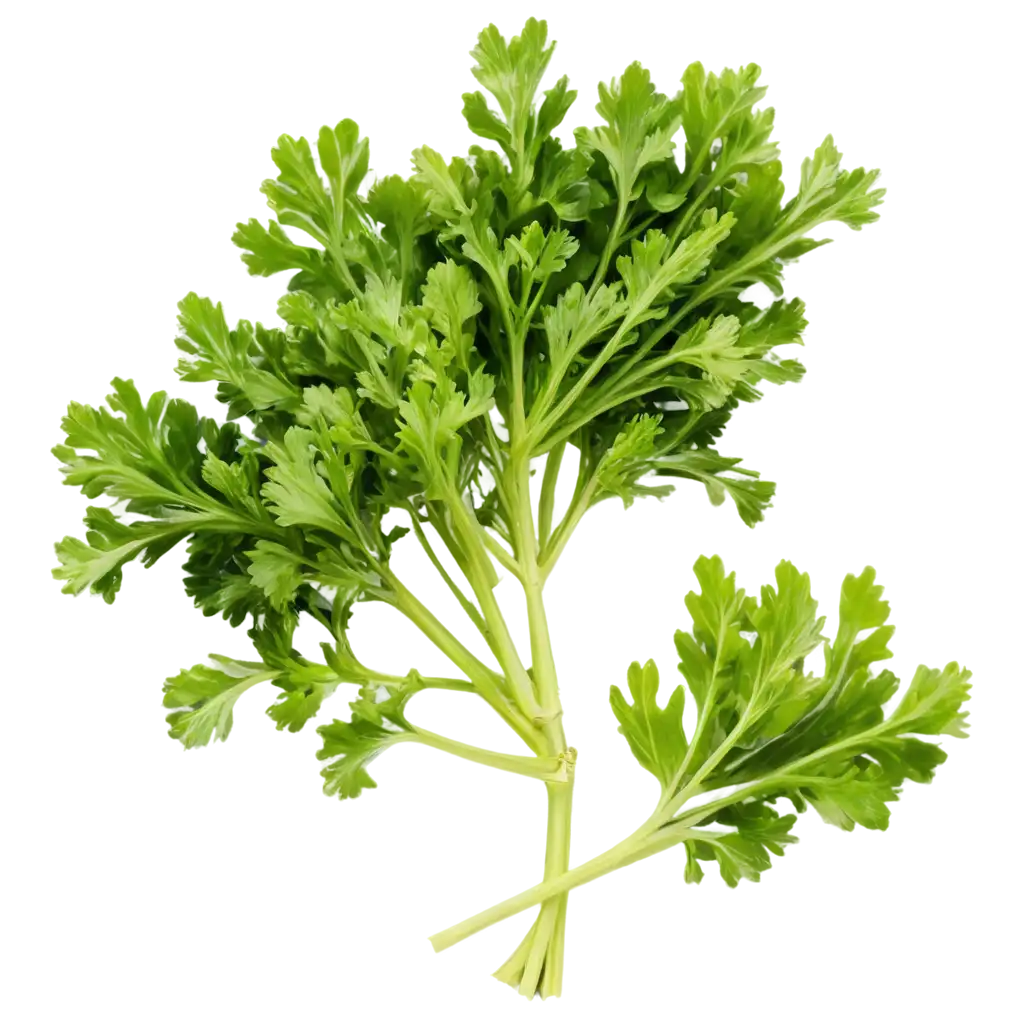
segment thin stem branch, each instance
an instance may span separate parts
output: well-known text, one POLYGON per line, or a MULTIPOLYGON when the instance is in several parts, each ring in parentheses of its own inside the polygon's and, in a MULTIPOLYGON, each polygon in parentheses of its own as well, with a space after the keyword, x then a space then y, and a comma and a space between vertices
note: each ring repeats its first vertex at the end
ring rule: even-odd
POLYGON ((386 577, 393 592, 392 603, 467 675, 483 698, 492 705, 532 750, 539 752, 539 738, 532 720, 506 694, 507 681, 481 662, 450 633, 447 628, 389 571, 386 577))
POLYGON ((612 256, 621 241, 621 234, 626 222, 626 213, 628 205, 628 195, 619 194, 616 215, 602 251, 600 259, 587 293, 587 298, 591 298, 604 280, 612 256))
POLYGON ((683 828, 653 832, 645 825, 631 836, 594 858, 552 879, 545 881, 430 937, 430 941, 436 953, 442 951, 483 929, 504 919, 595 879, 612 871, 650 856, 696 835, 683 828))
POLYGON ((537 540, 542 552, 551 536, 551 523, 554 516, 555 497, 557 490, 556 480, 563 461, 564 449, 559 448, 549 453, 544 462, 544 473, 541 479, 541 498, 537 521, 537 540))
POLYGON ((507 754, 465 744, 414 726, 411 738, 426 745, 476 763, 541 780, 553 785, 563 785, 571 778, 572 764, 570 755, 542 756, 532 757, 507 754))
POLYGON ((523 713, 533 722, 540 720, 541 712, 534 692, 533 683, 520 658, 492 589, 498 581, 494 569, 479 535, 479 523, 457 494, 449 494, 445 504, 452 516, 455 529, 467 555, 468 562, 464 570, 471 585, 494 641, 494 651, 504 671, 513 695, 523 713))
POLYGON ((666 806, 676 792, 689 767, 695 752, 698 748, 708 723, 716 706, 716 700, 720 678, 720 660, 730 622, 724 613, 721 618, 715 641, 715 656, 712 667, 711 684, 705 698, 691 739, 682 761, 670 783, 664 790, 658 806, 659 811, 666 806))
POLYGON ((592 472, 583 487, 578 489, 565 515, 552 535, 540 556, 540 569, 545 580, 549 576, 570 538, 589 507, 598 486, 597 473, 592 472))
POLYGON ((439 560, 422 528, 418 515, 412 507, 407 507, 414 533, 432 564, 458 601, 460 605, 481 634, 486 637, 488 633, 487 625, 478 609, 458 586, 439 560))

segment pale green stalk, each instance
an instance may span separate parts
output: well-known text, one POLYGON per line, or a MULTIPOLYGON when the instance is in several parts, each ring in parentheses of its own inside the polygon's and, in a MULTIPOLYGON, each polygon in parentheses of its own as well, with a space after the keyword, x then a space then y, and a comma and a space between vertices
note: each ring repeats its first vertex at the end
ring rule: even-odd
POLYGON ((509 696, 503 679, 480 661, 451 634, 447 629, 392 573, 387 579, 395 595, 394 605, 404 614, 444 653, 467 675, 487 702, 492 705, 532 750, 539 753, 541 749, 533 722, 509 696))
POLYGON ((642 859, 678 843, 689 837, 689 833, 682 830, 655 837, 645 826, 626 839, 589 861, 555 878, 547 880, 429 938, 434 950, 439 952, 496 923, 546 900, 550 900, 612 871, 642 859))
POLYGON ((571 777, 572 765, 568 757, 553 757, 549 756, 533 757, 513 755, 488 750, 459 742, 418 727, 413 727, 408 733, 399 733, 395 739, 417 742, 454 755, 475 763, 534 778, 553 784, 561 784, 571 777))

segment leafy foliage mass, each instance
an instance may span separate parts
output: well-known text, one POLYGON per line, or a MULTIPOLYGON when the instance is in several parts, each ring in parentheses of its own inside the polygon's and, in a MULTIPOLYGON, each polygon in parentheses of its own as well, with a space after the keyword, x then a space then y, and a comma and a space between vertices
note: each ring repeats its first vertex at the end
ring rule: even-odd
MULTIPOLYGON (((391 745, 411 740, 546 782, 550 807, 544 889, 537 923, 499 975, 529 995, 558 993, 568 887, 568 819, 575 753, 566 743, 541 589, 586 511, 602 500, 666 496, 676 481, 697 481, 716 505, 729 498, 748 527, 761 521, 775 487, 718 445, 735 409, 761 398, 763 385, 799 381, 804 367, 787 353, 806 327, 803 302, 783 296, 784 267, 827 242, 814 233, 828 222, 859 229, 877 218, 877 171, 845 169, 831 135, 803 162, 797 190, 787 198, 757 65, 712 74, 692 63, 674 94, 661 94, 638 62, 598 88, 597 126, 578 129, 572 144, 555 134, 577 95, 564 77, 540 92, 553 51, 544 22, 532 20, 509 42, 490 25, 472 52, 480 90, 464 95, 463 116, 482 144, 450 159, 424 145, 414 151, 412 174, 369 178, 369 143, 351 119, 321 128, 314 141, 282 134, 271 154, 277 174, 262 184, 272 218, 239 223, 233 238, 251 275, 289 275, 276 326, 229 321, 220 304, 192 293, 178 303, 178 373, 183 381, 214 382, 227 416, 222 425, 161 392, 144 399, 129 380, 115 379, 105 407, 70 404, 57 454, 67 483, 113 504, 88 508, 85 537, 60 541, 56 574, 69 594, 90 590, 113 602, 127 562, 151 564, 179 545, 186 546, 185 589, 202 613, 249 625, 251 661, 217 656, 166 680, 170 734, 189 748, 229 736, 235 703, 263 683, 275 692, 268 714, 280 730, 302 730, 343 683, 359 688, 346 717, 321 725, 324 791, 345 800, 374 787, 370 763, 391 745), (381 601, 407 617, 447 654, 459 672, 450 679, 376 672, 355 658, 349 622, 358 601, 381 601), (460 690, 482 697, 525 742, 529 756, 490 752, 421 730, 408 715, 410 698, 430 687, 460 690), (491 651, 491 664, 477 659, 402 581, 393 567, 393 547, 407 534, 419 542, 491 651), (521 582, 529 611, 530 651, 519 655, 493 591, 502 573, 521 582), (313 659, 294 649, 294 630, 303 615, 323 626, 325 641, 313 659), (556 521, 556 484, 563 465, 576 467, 571 499, 556 521), (775 298, 764 305, 749 299, 751 285, 764 285, 775 298), (544 459, 538 497, 531 493, 532 466, 544 459), (453 577, 435 551, 440 544, 459 570, 453 577)), ((694 627, 676 640, 696 724, 685 730, 683 686, 660 708, 655 665, 629 669, 629 697, 612 688, 612 709, 635 756, 663 787, 656 814, 619 859, 624 864, 670 844, 684 845, 690 882, 715 860, 727 884, 757 877, 790 842, 794 818, 775 809, 780 798, 842 827, 884 828, 901 784, 928 781, 945 754, 919 735, 962 734, 965 671, 919 669, 893 711, 896 677, 873 666, 888 655, 888 611, 870 569, 843 584, 838 630, 819 676, 804 670, 804 659, 824 642, 807 578, 785 562, 759 599, 744 595, 716 558, 699 560, 699 591, 686 599, 694 627)))

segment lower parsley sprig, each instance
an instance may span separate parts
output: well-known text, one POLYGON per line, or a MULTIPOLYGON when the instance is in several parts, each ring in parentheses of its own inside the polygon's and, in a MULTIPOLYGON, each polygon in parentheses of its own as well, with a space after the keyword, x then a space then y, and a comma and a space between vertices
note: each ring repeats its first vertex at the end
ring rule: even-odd
POLYGON ((812 806, 826 822, 844 828, 886 829, 890 808, 905 781, 929 782, 947 754, 920 736, 965 736, 970 673, 953 663, 940 670, 919 667, 894 708, 885 710, 898 693, 899 681, 887 669, 875 674, 873 664, 890 657, 888 611, 872 568, 844 580, 836 642, 823 641, 808 578, 783 561, 776 571, 776 587, 763 587, 760 603, 736 589, 734 574, 726 576, 720 559, 701 558, 694 567, 703 589, 686 597, 694 622, 693 631, 676 636, 686 688, 678 685, 662 709, 657 703, 659 679, 655 665, 634 663, 629 672, 630 702, 612 686, 611 705, 634 755, 662 783, 662 795, 652 816, 627 839, 554 880, 542 883, 431 938, 439 951, 510 915, 666 849, 683 845, 686 855, 685 881, 699 883, 705 875, 701 862, 716 862, 726 884, 756 880, 792 842, 796 814, 780 815, 775 803, 785 799, 798 814, 812 806), (825 642, 825 671, 820 677, 804 672, 804 659, 825 642), (683 709, 687 691, 698 704, 698 720, 688 739, 682 725, 683 709))

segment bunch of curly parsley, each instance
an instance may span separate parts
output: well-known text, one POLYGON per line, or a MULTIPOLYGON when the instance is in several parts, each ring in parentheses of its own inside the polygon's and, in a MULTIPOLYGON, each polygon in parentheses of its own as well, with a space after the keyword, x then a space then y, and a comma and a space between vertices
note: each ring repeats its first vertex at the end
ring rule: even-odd
POLYGON ((262 186, 276 219, 239 224, 234 238, 252 275, 291 274, 277 327, 227 322, 221 306, 190 293, 179 305, 182 380, 216 381, 228 422, 219 424, 160 392, 143 401, 130 381, 116 379, 105 409, 71 404, 57 453, 67 482, 115 505, 88 509, 86 540, 66 538, 57 547, 66 592, 93 590, 113 602, 127 561, 149 564, 185 542, 185 587, 203 613, 250 625, 253 660, 216 657, 166 680, 169 732, 188 748, 228 737, 234 704, 247 690, 268 685, 276 697, 267 712, 280 729, 300 730, 343 683, 359 688, 346 717, 319 726, 325 792, 346 799, 373 787, 369 763, 397 742, 417 742, 545 783, 549 809, 544 878, 537 886, 432 938, 439 950, 515 912, 540 904, 533 927, 497 975, 529 996, 560 993, 568 890, 673 845, 685 847, 687 881, 700 882, 704 863, 716 862, 727 884, 756 879, 792 841, 796 816, 775 809, 780 799, 844 828, 883 828, 904 781, 928 782, 946 755, 920 735, 963 735, 969 672, 920 667, 897 701, 899 681, 876 664, 889 657, 888 606, 870 568, 843 581, 835 639, 826 641, 807 577, 784 561, 759 596, 743 593, 717 557, 697 560, 699 590, 685 597, 693 628, 676 636, 683 679, 661 708, 654 663, 628 669, 629 698, 613 686, 611 708, 634 755, 663 787, 655 812, 627 839, 585 864, 568 868, 575 751, 567 742, 543 596, 544 584, 585 513, 602 499, 668 495, 671 479, 699 481, 717 505, 729 495, 746 525, 759 522, 775 488, 716 445, 738 403, 758 400, 760 384, 798 381, 804 368, 777 350, 800 342, 805 306, 781 297, 783 267, 826 242, 808 234, 830 220, 858 229, 877 218, 877 171, 843 170, 831 136, 802 165, 799 191, 785 203, 771 109, 754 109, 766 93, 754 64, 716 76, 693 63, 674 97, 659 94, 639 63, 599 89, 599 127, 579 130, 568 150, 552 135, 577 95, 563 78, 536 100, 552 51, 544 22, 532 20, 508 43, 491 25, 479 36, 473 72, 499 109, 480 92, 465 95, 464 115, 473 133, 493 144, 448 161, 427 146, 415 151, 412 177, 385 176, 363 193, 369 146, 350 119, 321 130, 315 145, 283 135, 272 153, 279 175, 262 186), (383 601, 416 625, 454 664, 452 678, 383 674, 355 658, 347 628, 357 601, 383 601), (431 687, 462 691, 488 702, 528 750, 514 755, 476 747, 417 727, 410 700, 431 687), (474 656, 392 569, 392 547, 411 533, 490 650, 489 664, 474 656), (493 588, 504 574, 521 584, 529 614, 529 650, 517 650, 493 588), (302 615, 320 622, 326 637, 319 660, 296 651, 292 638, 302 615), (568 449, 577 474, 571 500, 556 521, 555 487, 568 449), (765 307, 744 297, 759 282, 778 297, 765 307), (824 672, 805 670, 805 659, 824 643, 824 672), (682 724, 687 690, 697 709, 689 734, 682 724), (458 567, 457 578, 444 567, 438 548, 458 567))

